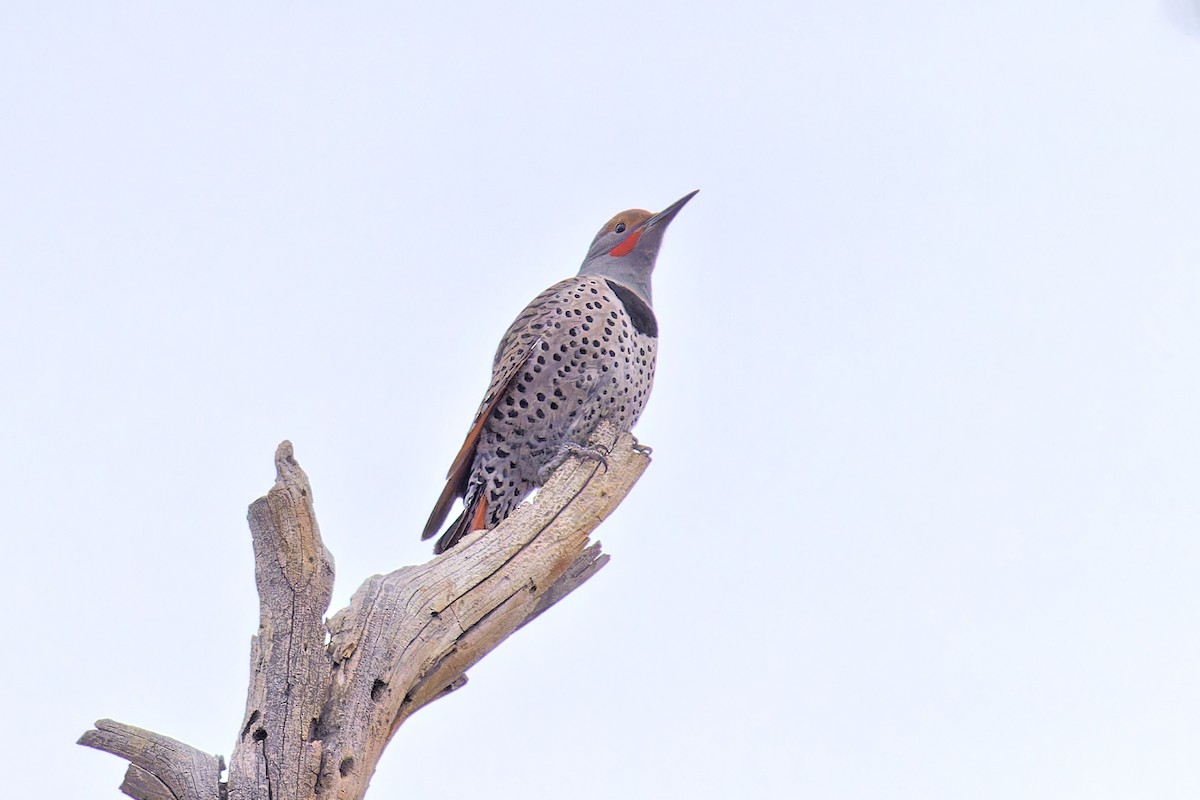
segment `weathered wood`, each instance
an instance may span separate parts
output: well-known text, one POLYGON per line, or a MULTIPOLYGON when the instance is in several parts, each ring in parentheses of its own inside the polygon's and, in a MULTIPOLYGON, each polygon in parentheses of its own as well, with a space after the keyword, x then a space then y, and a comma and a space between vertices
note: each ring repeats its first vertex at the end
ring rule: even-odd
POLYGON ((276 452, 276 486, 249 509, 260 601, 260 628, 251 643, 251 679, 243 725, 231 761, 228 785, 218 783, 223 765, 216 759, 165 737, 102 720, 80 742, 126 757, 133 763, 122 789, 140 800, 223 800, 226 792, 231 800, 357 800, 363 797, 381 754, 398 727, 418 709, 466 684, 465 671, 510 635, 576 589, 608 562, 598 543, 588 546, 589 533, 619 504, 650 461, 629 434, 604 425, 591 441, 611 448, 606 463, 572 458, 559 468, 530 504, 524 504, 493 531, 471 534, 452 550, 427 563, 368 578, 356 591, 349 605, 322 624, 332 590, 333 563, 319 536, 309 483, 285 441, 276 452))
POLYGON ((292 444, 286 440, 276 449, 276 485, 250 507, 248 517, 253 540, 256 579, 260 601, 260 627, 251 644, 251 679, 242 729, 230 763, 229 800, 300 800, 311 797, 319 771, 322 743, 316 736, 318 721, 327 695, 331 663, 327 649, 324 619, 332 593, 334 574, 332 558, 320 538, 309 480, 294 458, 292 444))
MULTIPOLYGON (((77 743, 123 757, 142 770, 155 778, 176 798, 191 800, 221 800, 219 784, 223 766, 219 757, 204 753, 184 743, 169 737, 108 719, 100 719, 95 724, 95 728, 84 733, 77 743)), ((140 781, 140 772, 131 783, 127 772, 126 783, 122 783, 122 790, 138 791, 140 786, 153 787, 146 781, 140 781)), ((139 795, 127 792, 130 796, 143 800, 158 800, 154 794, 139 795)))
POLYGON ((610 557, 602 552, 601 543, 597 541, 585 548, 571 565, 541 596, 532 612, 522 623, 522 627, 550 608, 589 579, 609 562, 610 557))
POLYGON ((592 439, 611 448, 606 464, 572 459, 555 473, 530 504, 523 505, 493 531, 470 534, 455 549, 423 565, 368 579, 354 595, 350 604, 329 621, 335 674, 330 700, 331 727, 325 739, 326 755, 316 797, 345 799, 362 797, 374 768, 393 732, 415 711, 458 687, 465 671, 509 635, 592 575, 605 559, 596 551, 583 555, 589 534, 619 503, 648 465, 648 457, 634 450, 630 433, 618 437, 608 428, 592 439), (336 720, 355 720, 355 725, 337 725, 336 720), (582 557, 585 564, 570 572, 582 557))
POLYGON ((125 779, 119 788, 124 794, 137 800, 175 800, 175 796, 164 783, 149 772, 131 763, 126 772, 125 779))

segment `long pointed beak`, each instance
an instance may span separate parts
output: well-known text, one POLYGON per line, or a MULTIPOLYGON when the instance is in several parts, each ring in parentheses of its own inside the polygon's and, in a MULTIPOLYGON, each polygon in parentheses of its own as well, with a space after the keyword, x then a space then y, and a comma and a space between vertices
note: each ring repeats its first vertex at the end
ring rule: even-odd
POLYGON ((699 190, 694 190, 673 203, 663 210, 645 220, 641 227, 648 229, 655 227, 665 227, 690 200, 697 194, 699 190))

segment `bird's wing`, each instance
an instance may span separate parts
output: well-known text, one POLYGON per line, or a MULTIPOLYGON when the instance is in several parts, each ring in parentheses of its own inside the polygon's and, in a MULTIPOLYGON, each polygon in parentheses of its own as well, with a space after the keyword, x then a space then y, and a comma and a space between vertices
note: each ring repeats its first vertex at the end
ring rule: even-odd
POLYGON ((436 534, 445 520, 455 500, 466 495, 475 452, 487 420, 532 357, 542 340, 540 319, 547 313, 547 301, 554 297, 564 285, 572 283, 577 279, 568 279, 552 286, 532 301, 511 325, 502 339, 494 360, 492 380, 462 446, 448 472, 446 484, 428 520, 421 538, 426 540, 436 534))
POLYGON ((468 485, 476 448, 481 437, 484 426, 488 418, 505 395, 507 389, 529 360, 537 344, 536 339, 532 344, 526 345, 521 353, 514 353, 497 366, 493 374, 492 381, 463 444, 447 474, 447 482, 428 520, 421 538, 426 540, 436 534, 445 520, 455 500, 465 495, 468 485))

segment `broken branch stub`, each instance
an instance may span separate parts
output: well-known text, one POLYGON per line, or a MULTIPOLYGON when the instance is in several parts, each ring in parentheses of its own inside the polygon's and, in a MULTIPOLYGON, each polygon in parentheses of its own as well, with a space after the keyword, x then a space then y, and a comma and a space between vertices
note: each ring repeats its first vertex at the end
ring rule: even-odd
POLYGON ((127 794, 137 800, 158 800, 160 787, 164 787, 176 798, 191 800, 221 800, 219 789, 219 777, 224 766, 220 757, 208 754, 170 737, 107 719, 101 719, 78 740, 79 744, 114 754, 130 761, 131 767, 121 788, 127 794), (157 779, 157 785, 147 780, 147 775, 157 779))
POLYGON ((251 643, 251 677, 242 729, 230 761, 229 800, 302 800, 313 795, 322 749, 317 727, 328 691, 330 668, 324 619, 332 593, 334 578, 333 560, 320 538, 309 480, 294 458, 291 442, 283 441, 276 450, 276 483, 266 496, 251 504, 248 514, 255 556, 255 575, 260 601, 260 626, 251 643))

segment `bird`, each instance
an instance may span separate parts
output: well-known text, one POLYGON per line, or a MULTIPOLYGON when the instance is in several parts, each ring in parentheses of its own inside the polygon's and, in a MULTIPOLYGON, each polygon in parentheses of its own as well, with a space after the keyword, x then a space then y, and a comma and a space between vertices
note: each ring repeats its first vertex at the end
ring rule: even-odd
POLYGON ((447 480, 422 533, 423 541, 439 533, 456 500, 463 499, 462 511, 436 541, 434 553, 444 553, 471 531, 494 528, 571 455, 604 461, 604 452, 586 444, 601 420, 613 419, 621 432, 633 429, 644 409, 653 384, 659 328, 652 306, 651 277, 666 229, 681 209, 698 193, 696 189, 657 213, 632 208, 614 215, 597 233, 576 276, 557 282, 538 295, 521 311, 502 337, 494 357, 491 380, 462 445, 447 474, 447 480))

